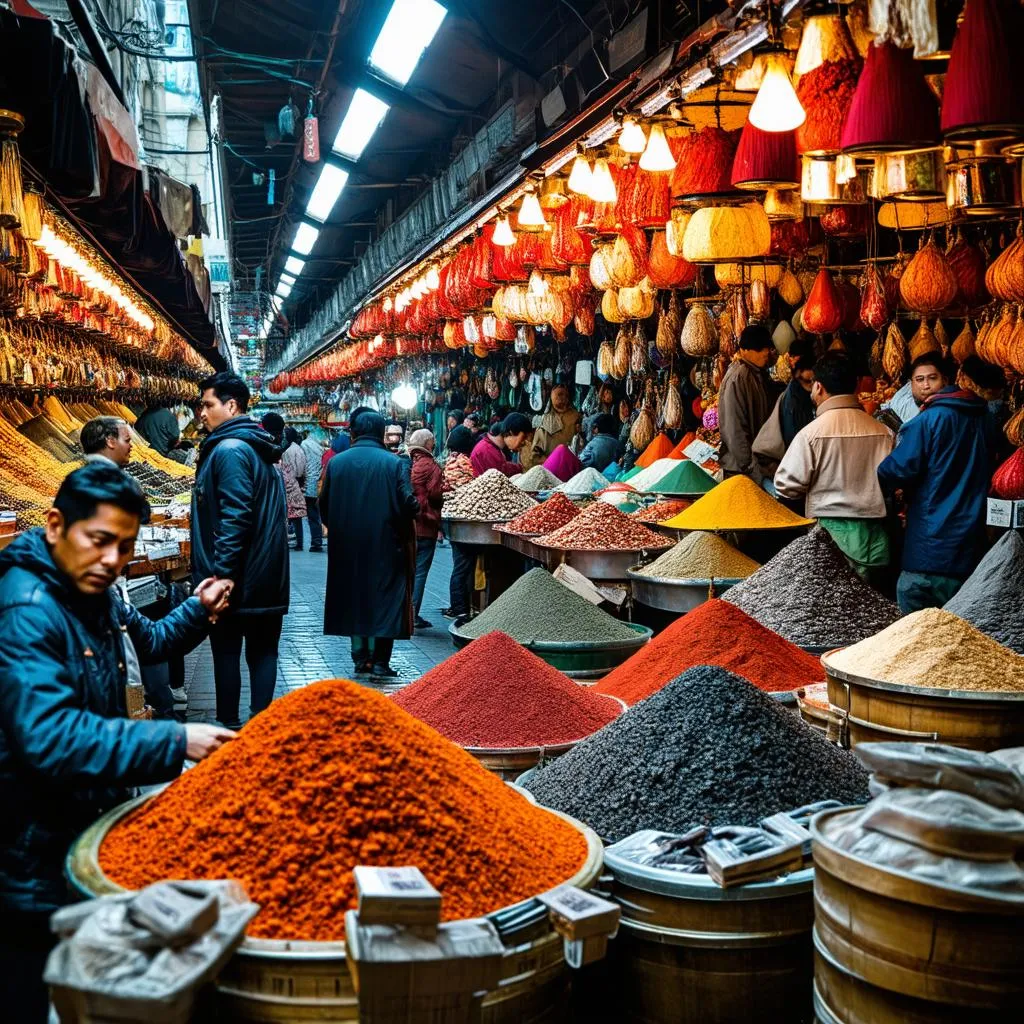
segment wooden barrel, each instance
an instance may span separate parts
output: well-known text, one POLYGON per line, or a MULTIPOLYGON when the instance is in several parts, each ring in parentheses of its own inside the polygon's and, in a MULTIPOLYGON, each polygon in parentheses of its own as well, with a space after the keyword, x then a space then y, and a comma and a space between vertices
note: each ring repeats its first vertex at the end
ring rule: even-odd
POLYGON ((609 1000, 617 1001, 617 1020, 647 1024, 729 1024, 757 1017, 796 1023, 812 1020, 811 992, 812 870, 808 869, 772 882, 722 889, 708 878, 643 867, 618 857, 609 849, 605 864, 613 873, 612 896, 623 908, 619 934, 611 945, 607 975, 609 1000))
POLYGON ((820 950, 850 975, 878 988, 914 999, 969 1010, 1018 1010, 1024 1000, 1024 944, 1020 943, 1024 918, 1024 897, 980 892, 927 881, 905 872, 872 863, 840 849, 832 839, 855 808, 817 814, 810 825, 813 837, 815 930, 820 950))
POLYGON ((842 746, 852 747, 861 742, 878 741, 927 741, 986 751, 1024 745, 1024 693, 950 690, 898 685, 857 676, 834 667, 828 653, 821 658, 828 682, 829 699, 839 715, 842 746))
MULTIPOLYGON (((217 986, 225 1020, 242 1024, 328 1024, 359 1019, 359 1005, 347 966, 344 942, 308 942, 246 938, 218 977, 217 986)), ((488 993, 483 1002, 481 1024, 555 1024, 564 1020, 572 978, 563 958, 563 940, 551 929, 546 908, 533 898, 490 914, 506 948, 498 989, 488 993)), ((125 891, 104 875, 98 859, 99 848, 111 826, 154 795, 150 793, 126 803, 102 816, 77 839, 67 858, 66 873, 73 887, 85 898, 125 891)), ((591 828, 555 810, 549 811, 577 828, 586 838, 588 852, 584 864, 567 883, 591 888, 601 872, 603 845, 591 828)), ((535 798, 512 786, 531 802, 535 798)))

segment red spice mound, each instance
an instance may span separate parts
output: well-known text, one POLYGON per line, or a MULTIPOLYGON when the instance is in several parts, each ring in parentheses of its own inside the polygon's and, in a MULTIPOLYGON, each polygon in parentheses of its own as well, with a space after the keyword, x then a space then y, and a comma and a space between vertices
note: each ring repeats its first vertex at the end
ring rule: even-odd
POLYGON ((442 895, 442 916, 447 920, 477 917, 544 891, 572 877, 586 860, 586 839, 570 825, 522 798, 471 756, 377 692, 346 680, 326 680, 301 688, 276 701, 244 727, 238 738, 192 769, 112 829, 100 848, 100 864, 110 879, 132 890, 165 878, 238 879, 262 909, 247 930, 256 938, 342 940, 344 911, 356 906, 352 869, 357 866, 417 865, 442 895))
POLYGON ((669 458, 676 459, 686 459, 684 452, 697 438, 696 432, 688 431, 680 440, 668 455, 669 458))
POLYGON ((563 493, 555 491, 547 500, 523 513, 514 519, 501 525, 500 529, 507 532, 537 534, 548 533, 566 524, 579 515, 581 510, 563 493))
POLYGON ((644 468, 648 468, 660 459, 668 457, 674 447, 670 438, 663 432, 657 435, 637 459, 635 464, 644 468))
POLYGON ((631 706, 656 692, 689 668, 700 665, 719 666, 745 678, 762 690, 770 692, 786 691, 821 681, 824 673, 819 661, 724 600, 711 599, 676 621, 630 658, 615 669, 598 684, 597 691, 616 696, 631 706))
POLYGON ((598 501, 593 503, 566 525, 540 538, 535 542, 546 546, 570 550, 644 550, 671 547, 673 542, 623 513, 609 503, 598 501))
POLYGON ((484 635, 393 696, 394 702, 451 740, 466 747, 503 749, 555 745, 572 742, 589 736, 617 717, 622 707, 610 699, 577 684, 502 632, 495 631, 484 635))
POLYGON ((672 518, 690 506, 692 502, 685 499, 659 501, 630 513, 630 517, 644 523, 660 523, 672 518))

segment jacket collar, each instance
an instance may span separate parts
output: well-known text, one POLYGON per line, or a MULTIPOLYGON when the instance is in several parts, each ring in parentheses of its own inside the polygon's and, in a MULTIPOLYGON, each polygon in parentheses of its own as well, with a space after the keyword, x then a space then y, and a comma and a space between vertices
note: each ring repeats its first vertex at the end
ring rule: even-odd
POLYGON ((382 450, 387 451, 383 441, 367 436, 359 438, 352 443, 351 447, 376 448, 382 450))
POLYGON ((818 406, 816 415, 819 416, 826 412, 838 409, 860 409, 860 404, 854 394, 834 396, 818 406))

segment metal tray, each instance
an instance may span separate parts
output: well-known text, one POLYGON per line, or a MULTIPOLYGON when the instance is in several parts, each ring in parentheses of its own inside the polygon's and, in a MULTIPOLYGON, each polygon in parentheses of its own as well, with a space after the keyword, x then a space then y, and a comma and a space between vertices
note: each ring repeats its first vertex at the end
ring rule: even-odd
MULTIPOLYGON (((574 550, 535 545, 539 560, 546 561, 547 568, 552 571, 560 564, 564 563, 575 569, 592 581, 628 581, 630 568, 647 553, 648 549, 596 551, 574 550)), ((670 546, 667 542, 663 548, 649 549, 650 554, 660 554, 670 546)))
POLYGON ((684 613, 692 610, 709 599, 709 588, 713 583, 716 596, 721 597, 729 588, 739 583, 741 579, 673 579, 642 576, 642 566, 633 566, 628 571, 628 578, 631 584, 634 600, 646 606, 666 611, 684 613))
POLYGON ((480 546, 500 546, 500 542, 492 527, 497 523, 509 520, 485 520, 479 521, 460 519, 444 518, 441 523, 450 542, 480 546))

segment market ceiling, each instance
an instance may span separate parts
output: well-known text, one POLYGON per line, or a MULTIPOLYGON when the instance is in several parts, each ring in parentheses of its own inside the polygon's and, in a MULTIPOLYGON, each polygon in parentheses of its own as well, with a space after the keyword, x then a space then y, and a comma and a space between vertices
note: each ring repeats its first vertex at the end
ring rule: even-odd
MULTIPOLYGON (((241 288, 255 289, 258 272, 261 289, 269 295, 277 285, 296 230, 323 165, 305 163, 301 157, 301 125, 311 93, 320 89, 316 99, 321 156, 327 156, 356 90, 362 86, 390 105, 390 111, 355 165, 340 162, 350 175, 339 200, 334 204, 283 310, 293 327, 300 326, 350 268, 376 234, 381 213, 399 214, 448 163, 462 136, 478 130, 492 111, 501 77, 513 68, 549 89, 558 77, 550 72, 589 34, 588 26, 606 25, 605 33, 623 26, 643 4, 630 0, 501 0, 443 0, 447 13, 404 88, 389 83, 370 69, 367 61, 392 6, 392 0, 279 0, 190 0, 207 104, 219 93, 234 275, 241 288), (273 140, 280 110, 290 100, 299 111, 298 138, 273 140), (225 50, 272 59, 274 66, 229 57, 225 50), (269 178, 275 172, 271 202, 269 178)), ((649 5, 668 17, 688 16, 686 5, 671 1, 649 5)))

